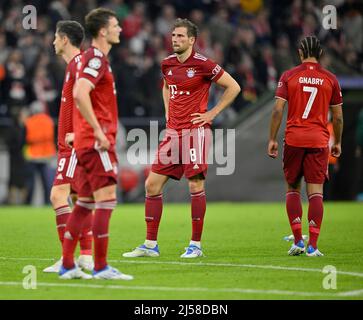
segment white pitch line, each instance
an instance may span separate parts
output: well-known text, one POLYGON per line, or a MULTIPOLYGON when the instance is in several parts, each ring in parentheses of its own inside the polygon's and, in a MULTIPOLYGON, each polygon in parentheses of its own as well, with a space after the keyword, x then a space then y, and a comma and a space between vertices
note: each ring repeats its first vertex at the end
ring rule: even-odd
MULTIPOLYGON (((322 269, 314 268, 287 267, 285 266, 263 265, 243 264, 221 263, 205 263, 201 262, 193 263, 173 261, 162 261, 128 260, 108 260, 109 262, 114 263, 120 263, 143 264, 159 264, 172 265, 193 266, 197 266, 230 267, 244 268, 261 269, 279 270, 292 271, 313 272, 318 273, 322 273, 322 269)), ((38 258, 22 257, 18 258, 10 257, 0 257, 0 261, 1 260, 37 261, 56 261, 56 259, 46 258, 38 258)), ((337 270, 337 274, 350 276, 357 277, 363 277, 363 273, 343 271, 337 270)))
POLYGON ((361 290, 356 290, 352 291, 342 292, 337 295, 345 297, 352 296, 358 296, 363 295, 363 289, 359 289, 361 290))
MULTIPOLYGON (((265 265, 240 264, 220 263, 189 263, 185 262, 167 261, 146 261, 124 260, 110 260, 110 262, 126 263, 145 264, 167 264, 193 266, 205 266, 228 267, 252 268, 259 269, 264 269, 281 270, 292 271, 315 272, 322 273, 322 269, 314 268, 287 267, 283 266, 265 265)), ((337 274, 353 276, 359 277, 363 277, 363 273, 351 272, 345 271, 341 271, 337 270, 337 274)))
MULTIPOLYGON (((340 295, 336 293, 318 292, 300 292, 296 291, 274 290, 260 290, 254 289, 232 288, 219 288, 189 287, 191 288, 183 287, 168 287, 146 286, 134 286, 112 285, 83 284, 65 283, 50 283, 38 282, 36 286, 45 287, 64 287, 79 288, 102 289, 125 290, 153 291, 169 291, 173 292, 177 291, 182 292, 213 292, 234 293, 257 294, 285 295, 290 296, 319 297, 323 296, 330 297, 336 297, 340 295)), ((21 282, 0 282, 0 286, 21 286, 24 284, 21 282)))

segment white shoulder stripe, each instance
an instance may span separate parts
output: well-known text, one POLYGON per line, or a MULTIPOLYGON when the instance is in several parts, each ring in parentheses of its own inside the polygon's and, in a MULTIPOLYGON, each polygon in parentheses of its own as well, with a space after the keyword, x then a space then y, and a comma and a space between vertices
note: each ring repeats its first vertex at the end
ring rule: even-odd
POLYGON ((166 60, 167 60, 171 58, 176 57, 176 54, 171 54, 173 55, 170 55, 163 59, 166 60))
POLYGON ((193 57, 196 59, 203 60, 201 61, 205 61, 208 59, 206 57, 198 53, 195 53, 193 57))

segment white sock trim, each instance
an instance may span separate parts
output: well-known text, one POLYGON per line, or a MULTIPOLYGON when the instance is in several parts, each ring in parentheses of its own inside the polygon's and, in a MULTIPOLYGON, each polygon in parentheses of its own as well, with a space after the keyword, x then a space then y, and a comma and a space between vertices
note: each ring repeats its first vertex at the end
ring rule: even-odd
POLYGON ((191 240, 190 243, 190 245, 194 245, 198 247, 199 248, 201 248, 201 242, 199 241, 195 241, 191 240))
POLYGON ((157 245, 157 241, 155 240, 145 240, 144 245, 149 248, 153 248, 157 245))

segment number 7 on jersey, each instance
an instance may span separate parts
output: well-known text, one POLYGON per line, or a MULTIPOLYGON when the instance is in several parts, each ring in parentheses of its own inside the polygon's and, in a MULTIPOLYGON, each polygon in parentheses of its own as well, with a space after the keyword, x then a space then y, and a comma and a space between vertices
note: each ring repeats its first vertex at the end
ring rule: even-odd
POLYGON ((309 99, 307 103, 302 117, 303 119, 307 119, 309 114, 318 91, 319 90, 315 87, 304 86, 303 89, 304 92, 309 92, 311 93, 309 99))

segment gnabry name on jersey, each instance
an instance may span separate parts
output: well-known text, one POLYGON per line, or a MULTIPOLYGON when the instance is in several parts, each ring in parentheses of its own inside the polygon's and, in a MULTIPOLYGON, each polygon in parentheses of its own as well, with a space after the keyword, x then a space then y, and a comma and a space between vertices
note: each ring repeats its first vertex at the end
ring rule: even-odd
POLYGON ((306 84, 313 84, 322 85, 324 80, 325 79, 317 78, 303 77, 299 77, 299 83, 306 84))

